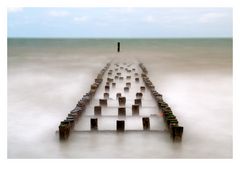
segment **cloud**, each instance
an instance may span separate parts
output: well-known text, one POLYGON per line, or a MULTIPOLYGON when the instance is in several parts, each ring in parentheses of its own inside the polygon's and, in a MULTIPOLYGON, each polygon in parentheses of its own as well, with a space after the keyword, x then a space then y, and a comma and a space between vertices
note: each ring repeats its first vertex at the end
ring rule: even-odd
POLYGON ((153 23, 157 21, 156 18, 151 15, 144 17, 144 21, 149 23, 153 23))
POLYGON ((55 17, 63 17, 68 16, 71 14, 69 12, 65 11, 59 11, 53 10, 49 12, 49 15, 55 17))
POLYGON ((208 13, 203 15, 199 18, 199 22, 202 23, 208 23, 215 22, 220 20, 226 16, 224 13, 217 13, 211 12, 213 13, 208 13))
POLYGON ((10 7, 12 8, 8 8, 8 12, 10 13, 14 13, 23 11, 23 8, 17 7, 10 7))
POLYGON ((135 12, 137 10, 135 9, 130 7, 126 7, 126 8, 121 7, 119 8, 110 8, 109 12, 114 13, 127 14, 131 14, 135 12))
POLYGON ((88 18, 86 16, 83 16, 79 17, 75 17, 73 18, 74 22, 83 22, 87 20, 88 18))

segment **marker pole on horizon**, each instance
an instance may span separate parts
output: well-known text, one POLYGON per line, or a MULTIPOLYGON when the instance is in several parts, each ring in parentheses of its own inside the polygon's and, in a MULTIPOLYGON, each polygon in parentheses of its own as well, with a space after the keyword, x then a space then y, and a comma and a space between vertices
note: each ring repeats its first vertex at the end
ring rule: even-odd
POLYGON ((120 52, 120 42, 118 42, 118 47, 117 51, 120 52))

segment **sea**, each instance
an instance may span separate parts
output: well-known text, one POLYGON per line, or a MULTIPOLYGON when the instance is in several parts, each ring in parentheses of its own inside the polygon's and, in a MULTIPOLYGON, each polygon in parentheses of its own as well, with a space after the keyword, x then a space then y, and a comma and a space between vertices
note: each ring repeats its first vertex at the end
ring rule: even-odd
MULTIPOLYGON (((232 38, 207 38, 133 39, 129 38, 123 39, 70 39, 58 38, 54 39, 48 38, 8 38, 8 109, 7 114, 8 128, 8 158, 12 159, 19 158, 144 158, 165 158, 233 158, 233 131, 232 126, 233 111, 232 104, 233 100, 232 75, 233 60, 232 53, 232 38), (59 124, 74 107, 84 94, 89 91, 90 86, 99 72, 108 62, 117 63, 129 63, 137 65, 142 62, 148 70, 148 75, 158 92, 162 94, 165 101, 169 104, 184 130, 181 142, 172 142, 168 131, 161 123, 152 125, 153 128, 161 128, 161 131, 128 131, 120 133, 114 131, 104 132, 94 132, 88 131, 89 125, 86 121, 80 122, 76 127, 77 131, 72 133, 67 141, 59 141, 58 130, 59 124), (117 42, 121 43, 120 52, 117 52, 117 42)), ((106 123, 105 128, 114 129, 114 123, 106 123)), ((130 122, 132 128, 136 127, 140 123, 130 122)), ((92 113, 93 109, 89 108, 86 113, 92 113)), ((154 106, 150 100, 148 107, 154 106)), ((157 109, 152 109, 152 113, 156 113, 157 109)))

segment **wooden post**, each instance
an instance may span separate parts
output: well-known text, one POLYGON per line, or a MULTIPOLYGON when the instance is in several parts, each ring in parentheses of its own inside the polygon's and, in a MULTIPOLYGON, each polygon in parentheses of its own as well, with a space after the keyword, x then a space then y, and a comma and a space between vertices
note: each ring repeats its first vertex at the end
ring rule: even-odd
POLYGON ((140 89, 141 91, 145 91, 145 86, 141 86, 140 89))
POLYGON ((118 98, 119 102, 119 105, 125 105, 126 103, 126 97, 120 97, 118 98))
POLYGON ((133 105, 132 106, 132 114, 135 115, 139 115, 139 105, 135 104, 133 105))
POLYGON ((117 120, 116 125, 117 131, 124 131, 125 129, 125 121, 123 120, 117 120))
POLYGON ((181 141, 183 132, 183 127, 181 126, 173 126, 171 129, 171 135, 174 141, 181 141))
POLYGON ((129 92, 129 87, 124 87, 124 91, 127 92, 129 92))
POLYGON ((139 99, 135 99, 135 104, 137 104, 141 106, 142 104, 142 103, 141 99, 137 98, 139 99))
POLYGON ((126 85, 127 87, 131 87, 131 82, 127 82, 126 85))
POLYGON ((96 106, 95 105, 94 110, 95 115, 101 115, 101 106, 96 106))
POLYGON ((126 116, 126 108, 124 107, 119 107, 118 110, 118 115, 121 116, 126 116))
POLYGON ((107 106, 107 99, 99 99, 99 104, 105 106, 107 106))
POLYGON ((138 82, 139 82, 139 78, 135 78, 135 81, 138 82))
POLYGON ((144 131, 145 130, 149 130, 150 128, 150 122, 149 117, 144 117, 142 118, 143 126, 144 131))
POLYGON ((66 121, 62 121, 59 127, 59 136, 60 140, 64 140, 68 139, 68 138, 70 134, 70 122, 66 121))
POLYGON ((136 93, 136 97, 138 98, 142 98, 143 94, 141 92, 137 92, 139 93, 136 93))
POLYGON ((104 95, 105 100, 106 99, 109 98, 109 93, 105 92, 104 95))
POLYGON ((109 85, 105 85, 105 91, 109 91, 110 87, 109 85))
POLYGON ((98 119, 96 118, 91 118, 90 120, 91 130, 97 130, 98 128, 98 119))
POLYGON ((120 52, 120 42, 118 42, 118 47, 117 51, 120 52))
POLYGON ((117 100, 120 96, 121 98, 121 93, 117 93, 116 96, 117 100))

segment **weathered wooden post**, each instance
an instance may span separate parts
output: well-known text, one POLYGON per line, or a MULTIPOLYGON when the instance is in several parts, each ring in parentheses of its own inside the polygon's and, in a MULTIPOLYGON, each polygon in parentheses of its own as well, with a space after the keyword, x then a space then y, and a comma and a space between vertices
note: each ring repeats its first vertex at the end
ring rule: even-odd
POLYGON ((94 114, 97 115, 101 115, 101 106, 95 106, 94 109, 94 114))
POLYGON ((131 82, 127 82, 126 85, 127 87, 131 87, 131 82))
POLYGON ((139 78, 135 78, 135 81, 138 82, 139 82, 139 78))
POLYGON ((131 76, 126 76, 126 79, 130 80, 131 78, 131 76))
POLYGON ((68 139, 68 138, 70 134, 70 122, 66 121, 62 121, 59 127, 59 136, 60 140, 64 140, 68 139))
POLYGON ((105 106, 107 106, 107 99, 99 99, 99 104, 105 106))
POLYGON ((98 128, 98 119, 96 118, 91 118, 90 120, 91 130, 97 130, 98 128))
POLYGON ((117 51, 120 52, 120 42, 118 42, 118 47, 117 51))
POLYGON ((120 96, 121 98, 121 93, 117 93, 116 96, 117 100, 120 96))
POLYGON ((106 99, 109 98, 109 93, 105 92, 104 95, 105 100, 106 99))
POLYGON ((181 141, 183 132, 183 127, 181 126, 172 126, 171 131, 171 135, 174 141, 181 141))
POLYGON ((141 91, 145 91, 145 86, 141 86, 140 89, 141 91))
POLYGON ((145 130, 149 130, 150 128, 150 122, 149 117, 144 117, 142 118, 143 128, 145 130))
POLYGON ((141 92, 137 92, 139 93, 136 93, 136 97, 138 98, 142 98, 143 94, 141 92))
POLYGON ((105 91, 109 91, 110 87, 109 85, 105 85, 105 91))
POLYGON ((117 120, 116 125, 117 131, 119 131, 123 132, 125 129, 125 121, 123 120, 117 120))
POLYGON ((129 92, 129 87, 124 87, 124 91, 127 92, 129 92))
POLYGON ((121 116, 125 116, 126 114, 126 108, 124 107, 119 107, 118 110, 118 115, 121 116))
POLYGON ((140 98, 136 99, 135 100, 135 104, 138 104, 140 107, 142 104, 142 102, 140 98))
POLYGON ((126 97, 120 97, 118 98, 119 102, 119 105, 125 105, 126 103, 126 97))
POLYGON ((132 114, 135 115, 139 115, 139 105, 135 104, 133 105, 132 106, 132 114))

